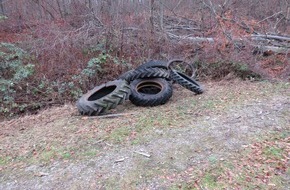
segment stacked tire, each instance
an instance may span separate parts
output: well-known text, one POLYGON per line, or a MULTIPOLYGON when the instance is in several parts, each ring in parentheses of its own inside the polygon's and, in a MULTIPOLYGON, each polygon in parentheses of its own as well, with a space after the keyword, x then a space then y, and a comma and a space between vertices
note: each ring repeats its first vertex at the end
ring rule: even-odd
POLYGON ((192 77, 174 69, 173 63, 178 62, 184 62, 181 60, 172 60, 168 62, 153 60, 143 64, 135 69, 126 72, 120 76, 117 80, 106 83, 96 87, 81 97, 77 102, 77 107, 81 115, 100 115, 122 103, 128 98, 134 105, 138 106, 151 107, 165 104, 172 97, 173 91, 172 84, 174 82, 179 84, 196 94, 204 93, 201 87, 192 77))

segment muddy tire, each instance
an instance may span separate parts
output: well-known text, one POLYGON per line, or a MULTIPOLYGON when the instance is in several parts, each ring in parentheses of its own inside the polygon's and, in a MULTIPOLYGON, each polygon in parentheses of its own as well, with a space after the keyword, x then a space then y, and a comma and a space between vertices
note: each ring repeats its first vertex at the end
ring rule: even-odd
POLYGON ((76 104, 79 111, 81 115, 98 115, 116 107, 118 105, 122 103, 127 99, 130 94, 130 87, 126 80, 116 80, 115 81, 111 81, 96 87, 87 93, 82 96, 77 102, 76 104))
POLYGON ((151 106, 156 106, 165 104, 171 97, 173 92, 172 85, 171 83, 164 79, 160 78, 156 78, 152 79, 137 79, 135 80, 130 84, 131 88, 131 94, 129 98, 132 103, 137 106, 146 106, 144 107, 151 106))
POLYGON ((150 60, 152 61, 149 61, 143 64, 136 68, 137 69, 152 68, 157 68, 168 69, 168 68, 167 64, 168 65, 166 61, 154 60, 150 60))
POLYGON ((164 69, 158 68, 144 68, 140 69, 137 69, 127 74, 126 77, 123 78, 130 83, 132 81, 136 79, 156 78, 161 78, 170 79, 170 75, 169 71, 164 69))
POLYGON ((196 93, 197 94, 202 94, 204 91, 200 85, 192 78, 184 74, 173 69, 173 70, 170 71, 170 75, 172 80, 177 83, 189 90, 196 93))

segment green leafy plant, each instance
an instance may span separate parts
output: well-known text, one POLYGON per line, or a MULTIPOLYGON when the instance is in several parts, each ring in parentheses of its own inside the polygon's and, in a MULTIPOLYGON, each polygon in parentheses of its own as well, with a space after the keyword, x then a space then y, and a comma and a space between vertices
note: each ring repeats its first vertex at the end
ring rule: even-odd
POLYGON ((107 54, 102 54, 100 55, 98 56, 100 57, 90 59, 88 63, 87 62, 87 66, 81 73, 81 75, 84 75, 88 77, 92 77, 98 72, 102 72, 102 63, 103 65, 106 61, 108 56, 107 54))
POLYGON ((4 15, 0 15, 0 22, 4 20, 8 19, 8 17, 4 15))
POLYGON ((1 105, 0 112, 10 112, 12 108, 18 107, 14 100, 17 89, 22 87, 18 85, 34 73, 34 65, 30 64, 26 64, 29 57, 29 54, 22 49, 10 43, 0 43, 0 85, 1 105))

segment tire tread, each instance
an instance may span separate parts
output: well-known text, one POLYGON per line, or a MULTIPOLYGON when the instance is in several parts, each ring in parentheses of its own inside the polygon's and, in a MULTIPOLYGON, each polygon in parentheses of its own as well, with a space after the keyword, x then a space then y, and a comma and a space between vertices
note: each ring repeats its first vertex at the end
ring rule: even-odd
POLYGON ((122 104, 129 95, 130 93, 130 87, 127 81, 123 80, 116 80, 114 81, 110 81, 110 82, 96 87, 92 90, 85 94, 78 100, 76 104, 80 114, 83 115, 90 115, 88 116, 94 115, 98 115, 116 107, 118 106, 116 105, 122 104), (115 90, 109 94, 96 100, 92 101, 88 101, 88 97, 93 94, 99 92, 94 89, 101 89, 101 86, 105 87, 110 83, 110 84, 114 84, 117 86, 115 90))

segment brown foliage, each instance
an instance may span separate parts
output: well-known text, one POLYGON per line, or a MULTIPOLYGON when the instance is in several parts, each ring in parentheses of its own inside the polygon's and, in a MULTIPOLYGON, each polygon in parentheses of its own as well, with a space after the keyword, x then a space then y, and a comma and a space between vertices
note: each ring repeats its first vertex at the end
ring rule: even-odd
MULTIPOLYGON (((4 13, 8 18, 0 22, 0 41, 15 43, 29 51, 33 57, 32 61, 36 66, 36 73, 31 80, 31 86, 37 87, 42 80, 47 81, 47 85, 55 82, 61 85, 72 81, 76 89, 80 89, 84 92, 95 85, 115 78, 121 73, 150 59, 159 59, 168 60, 174 58, 184 58, 188 61, 194 62, 198 67, 198 75, 200 79, 220 79, 232 74, 246 78, 253 71, 267 78, 287 78, 289 74, 289 56, 275 54, 265 57, 261 55, 253 55, 254 50, 252 41, 247 38, 254 32, 287 33, 289 27, 288 9, 289 3, 270 0, 263 2, 254 0, 250 2, 245 0, 239 1, 202 0, 194 2, 190 1, 164 1, 161 5, 158 0, 151 4, 146 1, 135 2, 119 1, 114 2, 108 1, 95 2, 91 1, 74 1, 64 4, 57 0, 51 1, 44 0, 36 1, 19 1, 13 0, 2 3, 4 13), (89 60, 102 55, 111 55, 102 66, 102 71, 95 76, 82 78, 87 81, 81 84, 74 76, 79 76, 86 67, 89 60), (186 38, 182 39, 174 39, 168 35, 168 31, 178 36, 195 37, 212 37, 216 39, 214 43, 202 42, 192 42, 186 38)), ((68 94, 60 95, 56 86, 51 94, 57 103, 61 103, 65 100, 75 100, 76 97, 68 94)), ((34 101, 40 101, 42 97, 37 95, 31 96, 34 101)))

